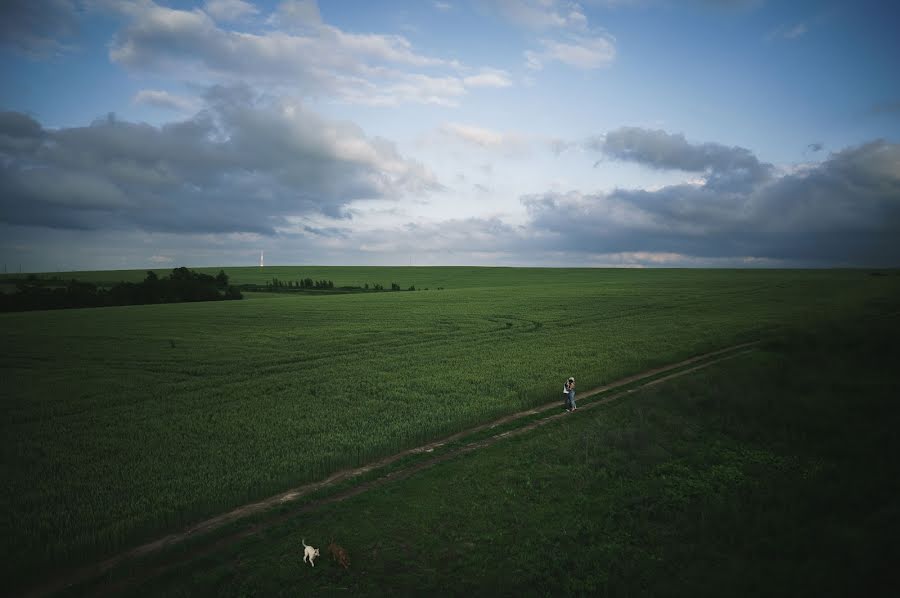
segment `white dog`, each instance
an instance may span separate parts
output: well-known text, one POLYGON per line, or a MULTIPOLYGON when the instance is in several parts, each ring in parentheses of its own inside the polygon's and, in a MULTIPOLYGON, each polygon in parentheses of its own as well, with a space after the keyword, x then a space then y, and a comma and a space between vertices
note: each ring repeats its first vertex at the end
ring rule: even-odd
POLYGON ((319 549, 316 549, 311 546, 305 544, 305 538, 303 538, 302 543, 304 547, 304 555, 303 560, 305 563, 308 559, 309 564, 314 567, 314 559, 320 556, 320 552, 319 549))

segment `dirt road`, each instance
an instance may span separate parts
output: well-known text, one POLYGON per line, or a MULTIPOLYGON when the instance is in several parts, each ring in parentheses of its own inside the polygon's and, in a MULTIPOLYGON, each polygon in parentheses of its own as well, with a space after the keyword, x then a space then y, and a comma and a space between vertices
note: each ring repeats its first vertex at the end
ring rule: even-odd
MULTIPOLYGON (((123 552, 103 561, 56 575, 22 594, 28 596, 42 596, 51 595, 68 587, 98 578, 126 561, 153 554, 206 534, 223 526, 287 503, 294 502, 313 493, 389 466, 405 457, 419 455, 423 458, 405 466, 391 470, 373 480, 360 483, 325 498, 310 501, 251 526, 218 539, 211 544, 195 550, 181 551, 170 560, 135 573, 126 581, 98 588, 101 593, 117 593, 143 580, 151 578, 181 563, 215 551, 302 512, 310 511, 325 504, 341 501, 387 483, 402 479, 447 460, 494 444, 503 439, 523 434, 561 418, 578 416, 577 412, 571 414, 562 409, 562 393, 560 400, 506 416, 415 448, 406 450, 357 468, 339 471, 323 480, 297 487, 264 500, 245 505, 193 525, 185 529, 123 552), (552 413, 506 431, 441 451, 444 446, 476 434, 551 411, 552 413), (436 453, 430 457, 422 455, 436 453)), ((751 342, 708 353, 632 376, 578 394, 579 411, 591 409, 635 392, 693 372, 730 358, 747 353, 756 342, 751 342), (589 397, 624 387, 630 387, 597 400, 584 402, 589 397)))

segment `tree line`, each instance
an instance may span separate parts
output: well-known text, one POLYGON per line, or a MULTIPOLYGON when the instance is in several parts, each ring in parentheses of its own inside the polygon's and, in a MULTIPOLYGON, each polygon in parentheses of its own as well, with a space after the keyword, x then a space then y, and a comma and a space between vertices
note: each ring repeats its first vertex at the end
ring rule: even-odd
POLYGON ((330 280, 314 280, 311 278, 304 278, 297 281, 283 280, 274 278, 270 281, 266 282, 266 287, 271 290, 286 289, 334 289, 334 283, 330 280))
MULTIPOLYGON (((338 292, 384 291, 385 287, 379 283, 366 283, 362 286, 347 286, 335 287, 333 280, 314 280, 310 278, 302 278, 298 280, 284 280, 273 277, 270 281, 265 281, 264 286, 253 284, 245 284, 240 287, 247 291, 264 290, 274 292, 304 290, 331 290, 338 292)), ((403 290, 397 282, 391 282, 390 291, 399 291, 403 290)), ((413 285, 404 290, 411 291, 415 291, 417 287, 413 285)), ((444 290, 440 286, 438 290, 444 290)))
POLYGON ((168 277, 160 278, 154 271, 148 271, 144 280, 139 283, 121 282, 109 288, 100 287, 93 283, 81 281, 42 280, 33 275, 16 283, 17 291, 10 294, 0 293, 0 311, 20 311, 167 303, 226 300, 238 300, 243 298, 241 291, 229 283, 229 276, 222 270, 215 276, 199 273, 184 267, 174 269, 168 277))

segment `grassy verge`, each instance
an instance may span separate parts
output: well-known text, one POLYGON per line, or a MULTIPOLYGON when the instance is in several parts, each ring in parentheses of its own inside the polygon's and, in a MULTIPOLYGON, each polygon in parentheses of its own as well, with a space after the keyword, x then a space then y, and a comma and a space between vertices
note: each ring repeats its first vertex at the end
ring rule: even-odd
MULTIPOLYGON (((887 592, 885 581, 900 556, 893 539, 900 526, 898 444, 894 431, 900 420, 895 340, 900 330, 897 316, 862 322, 844 322, 783 335, 755 352, 631 395, 627 400, 582 413, 423 472, 411 478, 293 518, 223 550, 189 562, 137 590, 143 594, 296 595, 326 595, 495 593, 499 595, 853 595, 866 591, 887 592), (301 564, 300 538, 323 548, 333 536, 351 555, 351 569, 345 572, 324 556, 315 569, 301 564)), ((105 581, 116 584, 128 572, 120 571, 105 581)))

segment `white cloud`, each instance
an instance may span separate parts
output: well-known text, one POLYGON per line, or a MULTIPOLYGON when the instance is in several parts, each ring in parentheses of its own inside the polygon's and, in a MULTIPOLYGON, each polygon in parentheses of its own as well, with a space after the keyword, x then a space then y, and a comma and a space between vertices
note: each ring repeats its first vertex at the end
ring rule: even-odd
POLYGON ((609 66, 614 60, 617 53, 612 39, 603 35, 596 36, 571 36, 565 41, 543 39, 539 40, 544 49, 540 51, 526 51, 524 55, 526 59, 526 66, 531 69, 536 70, 542 69, 548 61, 557 61, 579 69, 590 70, 609 66))
MULTIPOLYGON (((512 158, 522 158, 530 155, 535 144, 539 139, 529 135, 513 131, 499 131, 470 124, 451 122, 443 124, 434 134, 425 138, 425 143, 442 147, 450 143, 459 144, 512 158)), ((483 166, 479 169, 490 175, 490 165, 487 169, 483 166)))
POLYGON ((329 96, 347 102, 381 105, 395 105, 408 102, 453 106, 471 89, 483 87, 504 87, 511 83, 506 71, 487 67, 473 69, 454 60, 425 55, 416 51, 404 36, 368 33, 351 33, 321 22, 315 2, 284 2, 269 20, 283 29, 252 33, 223 28, 201 10, 187 11, 168 8, 147 0, 141 3, 119 7, 129 22, 115 37, 110 48, 111 60, 130 69, 176 75, 210 83, 247 81, 308 96, 329 96))
POLYGON ((479 73, 464 77, 463 81, 466 86, 471 88, 484 87, 502 88, 512 86, 511 78, 507 72, 499 69, 482 69, 479 73))
POLYGON ((285 0, 279 4, 278 8, 269 19, 269 23, 277 27, 286 29, 297 28, 302 29, 308 27, 322 25, 321 15, 316 0, 285 0))
POLYGON ((438 10, 444 12, 451 10, 453 7, 451 3, 440 1, 433 1, 432 4, 433 7, 438 10))
POLYGON ((136 104, 143 104, 184 113, 191 113, 199 109, 201 104, 197 99, 181 96, 160 90, 141 90, 132 98, 132 102, 136 104))
POLYGON ((465 142, 484 147, 498 147, 512 142, 516 143, 520 142, 521 136, 511 134, 507 134, 484 128, 475 126, 456 123, 447 123, 440 128, 444 134, 453 136, 465 142))
POLYGON ((548 63, 557 62, 585 70, 593 70, 611 65, 616 56, 615 39, 604 31, 590 26, 588 19, 580 4, 566 0, 490 0, 487 4, 510 22, 541 33, 537 41, 541 48, 527 50, 523 53, 526 67, 532 70, 542 70, 548 63))
POLYGON ((488 0, 487 4, 503 17, 514 24, 537 30, 558 28, 581 29, 587 27, 587 19, 579 3, 561 0, 488 0))
POLYGON ((244 0, 207 0, 204 7, 205 12, 218 21, 236 21, 259 13, 259 9, 251 3, 244 0))

